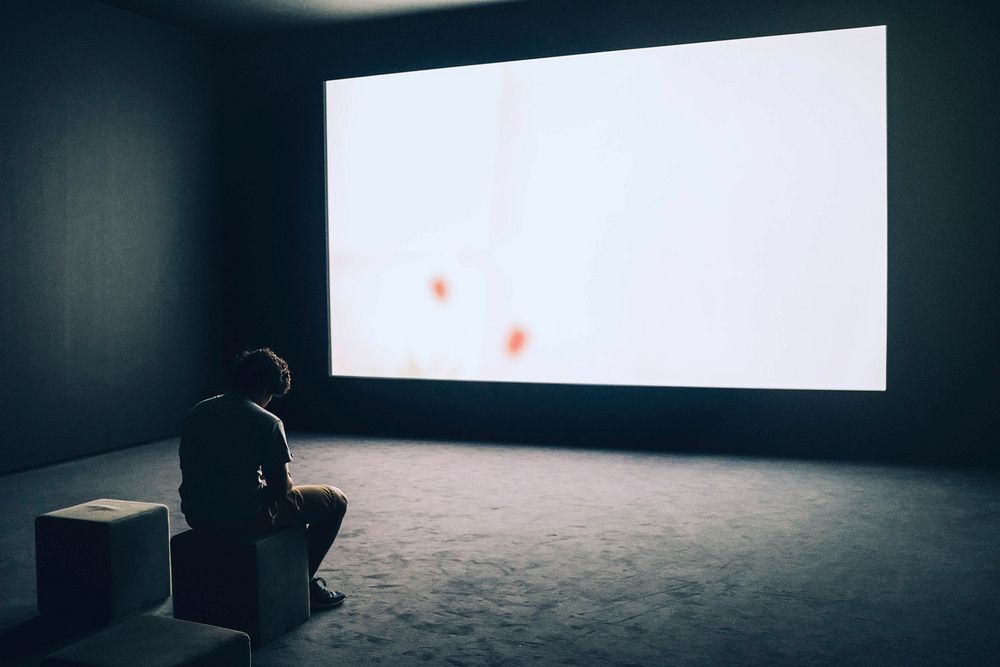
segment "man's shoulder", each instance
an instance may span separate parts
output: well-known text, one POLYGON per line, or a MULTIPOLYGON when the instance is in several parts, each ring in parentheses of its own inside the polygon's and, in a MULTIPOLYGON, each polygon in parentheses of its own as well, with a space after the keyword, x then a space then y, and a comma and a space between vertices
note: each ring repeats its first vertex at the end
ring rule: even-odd
POLYGON ((254 414, 256 419, 271 426, 283 426, 283 425, 279 417, 271 412, 251 401, 247 400, 246 399, 247 409, 254 414))
POLYGON ((266 425, 280 424, 280 420, 277 416, 244 397, 231 394, 221 394, 201 401, 189 410, 186 419, 191 420, 225 417, 266 425))
POLYGON ((226 394, 221 394, 203 400, 194 405, 188 412, 185 418, 186 421, 196 421, 203 418, 210 417, 226 412, 232 411, 233 407, 231 397, 226 394))
POLYGON ((213 406, 218 404, 221 400, 225 398, 226 394, 219 394, 200 401, 191 408, 188 413, 189 414, 209 409, 213 406))

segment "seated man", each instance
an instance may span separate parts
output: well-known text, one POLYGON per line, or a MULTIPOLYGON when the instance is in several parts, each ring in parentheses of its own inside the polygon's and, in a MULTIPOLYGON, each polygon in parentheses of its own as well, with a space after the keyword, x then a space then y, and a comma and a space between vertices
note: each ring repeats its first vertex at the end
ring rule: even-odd
POLYGON ((291 458, 282 421, 265 409, 273 397, 286 395, 290 388, 290 373, 286 362, 268 348, 242 352, 235 360, 232 371, 232 391, 197 403, 184 419, 179 454, 183 481, 179 489, 182 510, 188 523, 194 530, 237 533, 269 530, 297 524, 307 525, 311 607, 315 609, 335 607, 343 602, 345 594, 327 589, 325 580, 315 575, 338 533, 348 504, 345 496, 338 488, 315 485, 293 486, 287 465, 291 458))

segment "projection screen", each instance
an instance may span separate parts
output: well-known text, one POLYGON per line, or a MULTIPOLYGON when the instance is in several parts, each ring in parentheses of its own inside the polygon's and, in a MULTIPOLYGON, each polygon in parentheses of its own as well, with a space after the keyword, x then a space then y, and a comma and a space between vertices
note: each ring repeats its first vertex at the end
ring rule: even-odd
POLYGON ((336 80, 325 83, 330 375, 347 376, 620 385, 849 390, 885 390, 887 270, 886 100, 885 26, 576 55, 336 80))

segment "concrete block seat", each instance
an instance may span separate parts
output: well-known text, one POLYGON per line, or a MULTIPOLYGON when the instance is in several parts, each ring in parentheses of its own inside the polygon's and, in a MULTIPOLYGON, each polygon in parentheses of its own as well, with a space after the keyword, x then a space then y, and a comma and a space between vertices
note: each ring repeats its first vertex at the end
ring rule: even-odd
POLYGON ((215 625, 246 632, 255 647, 265 644, 308 619, 310 614, 306 531, 303 527, 294 527, 260 534, 237 536, 191 530, 174 536, 171 541, 174 605, 175 618, 215 625))
POLYGON ((164 600, 170 593, 168 509, 165 505, 112 499, 99 499, 45 514, 35 518, 37 597, 39 610, 43 615, 86 618, 95 625, 123 617, 164 600))
POLYGON ((251 664, 251 653, 249 637, 241 632, 165 617, 141 615, 126 620, 50 655, 41 664, 46 667, 189 667, 245 667, 251 664))

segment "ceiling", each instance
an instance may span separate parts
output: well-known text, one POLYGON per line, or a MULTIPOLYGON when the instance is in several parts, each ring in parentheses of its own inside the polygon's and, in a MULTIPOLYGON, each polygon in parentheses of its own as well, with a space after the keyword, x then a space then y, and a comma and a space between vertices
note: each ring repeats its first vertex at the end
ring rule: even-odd
POLYGON ((519 0, 104 0, 107 4, 203 33, 224 33, 270 31, 300 28, 335 22, 369 19, 431 10, 515 2, 519 0))

